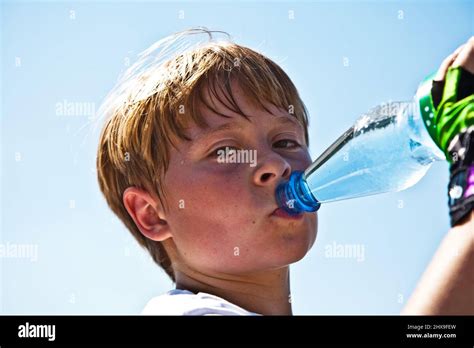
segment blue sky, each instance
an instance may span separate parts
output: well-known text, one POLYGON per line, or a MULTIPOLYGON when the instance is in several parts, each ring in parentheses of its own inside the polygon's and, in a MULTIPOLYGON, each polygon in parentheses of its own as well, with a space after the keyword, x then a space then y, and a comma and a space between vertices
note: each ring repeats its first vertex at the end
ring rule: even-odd
MULTIPOLYGON (((421 79, 436 69, 444 58, 473 34, 474 6, 472 1, 264 2, 100 2, 5 2, 1 4, 1 142, 1 245, 31 245, 37 257, 0 257, 0 313, 14 314, 99 314, 138 313, 149 299, 172 288, 172 284, 108 208, 98 188, 94 171, 98 133, 91 130, 88 113, 79 111, 72 115, 61 113, 60 107, 69 101, 86 109, 97 108, 128 62, 133 62, 137 54, 167 34, 200 25, 230 33, 236 42, 256 49, 278 62, 292 78, 309 110, 311 153, 314 159, 368 108, 390 100, 411 100, 421 79)), ((398 314, 440 242, 449 229, 446 190, 448 175, 448 163, 436 163, 419 184, 405 191, 328 204, 319 210, 319 230, 316 244, 306 257, 291 267, 292 304, 295 314, 398 314), (333 245, 354 245, 364 247, 364 259, 327 257, 325 250, 333 245)))

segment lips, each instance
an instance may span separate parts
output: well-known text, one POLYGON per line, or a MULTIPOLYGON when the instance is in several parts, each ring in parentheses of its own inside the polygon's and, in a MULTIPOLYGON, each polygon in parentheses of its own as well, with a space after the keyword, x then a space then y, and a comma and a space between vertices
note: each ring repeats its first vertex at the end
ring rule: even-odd
POLYGON ((302 213, 297 214, 295 215, 291 215, 284 210, 280 208, 276 208, 278 209, 275 209, 271 215, 271 216, 275 216, 281 218, 293 220, 298 220, 302 218, 304 214, 302 213))

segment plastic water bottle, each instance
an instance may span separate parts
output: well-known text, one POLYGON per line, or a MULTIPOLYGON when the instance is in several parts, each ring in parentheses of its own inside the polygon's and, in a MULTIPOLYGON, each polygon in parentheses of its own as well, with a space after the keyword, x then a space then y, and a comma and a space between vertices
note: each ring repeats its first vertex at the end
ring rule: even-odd
POLYGON ((430 96, 432 78, 427 78, 420 86, 413 101, 381 104, 365 113, 304 171, 294 171, 288 181, 279 185, 276 190, 276 199, 280 208, 291 215, 316 211, 324 203, 383 193, 400 191, 415 185, 426 173, 434 161, 446 159, 444 154, 435 143, 432 136, 436 130, 436 125, 431 121, 434 115, 434 110, 430 96))

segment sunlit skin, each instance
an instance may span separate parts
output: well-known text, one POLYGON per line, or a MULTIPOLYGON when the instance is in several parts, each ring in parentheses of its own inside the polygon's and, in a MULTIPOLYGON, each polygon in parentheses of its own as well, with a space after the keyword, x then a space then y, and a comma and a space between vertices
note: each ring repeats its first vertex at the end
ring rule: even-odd
POLYGON ((291 307, 289 275, 289 265, 303 258, 315 242, 317 230, 317 213, 305 213, 301 219, 293 220, 271 215, 277 207, 274 194, 278 184, 288 179, 292 171, 305 169, 311 162, 304 136, 304 129, 293 116, 286 112, 268 104, 271 113, 250 102, 236 82, 232 86, 236 101, 244 113, 249 116, 250 121, 232 111, 215 99, 217 110, 231 118, 224 118, 206 108, 202 110, 209 125, 209 129, 203 129, 191 124, 186 133, 193 141, 181 141, 171 150, 169 168, 164 179, 164 184, 169 210, 163 210, 157 199, 147 193, 132 187, 124 193, 124 203, 142 233, 152 240, 162 241, 171 258, 176 277, 176 287, 196 292, 207 292, 221 297, 250 311, 262 314, 292 314, 291 307), (252 167, 249 163, 219 163, 217 159, 218 149, 227 148, 257 150, 257 165, 252 167), (225 124, 230 124, 229 128, 213 133, 207 133, 225 124))
MULTIPOLYGON (((403 309, 401 314, 450 315, 474 315, 474 211, 469 215, 461 222, 449 230, 417 285, 409 300, 403 309)), ((461 66, 474 75, 474 37, 471 37, 467 42, 456 50, 443 61, 436 75, 436 80, 444 80, 449 68, 461 66)))
MULTIPOLYGON (((150 239, 163 242, 173 262, 177 288, 212 293, 250 311, 262 314, 291 314, 289 265, 305 256, 315 241, 317 230, 317 213, 304 214, 301 220, 290 220, 270 215, 276 207, 274 196, 276 186, 287 179, 292 171, 305 169, 311 162, 304 140, 303 128, 297 123, 289 122, 280 125, 277 120, 293 120, 286 111, 272 108, 272 114, 252 104, 234 82, 233 89, 237 102, 246 115, 250 115, 250 123, 215 100, 218 111, 232 118, 223 118, 206 109, 205 114, 211 130, 230 122, 234 127, 199 141, 206 131, 194 125, 187 129, 192 142, 179 141, 177 149, 172 149, 169 169, 165 176, 164 187, 170 206, 169 211, 165 211, 155 196, 133 187, 128 188, 124 193, 124 205, 142 233, 150 239), (225 146, 257 150, 257 165, 220 163, 210 155, 225 146)), ((474 233, 474 211, 464 221, 449 231, 402 312, 406 314, 474 314, 474 308, 474 233)), ((474 74, 474 37, 445 59, 435 79, 442 80, 450 66, 461 66, 474 74)))

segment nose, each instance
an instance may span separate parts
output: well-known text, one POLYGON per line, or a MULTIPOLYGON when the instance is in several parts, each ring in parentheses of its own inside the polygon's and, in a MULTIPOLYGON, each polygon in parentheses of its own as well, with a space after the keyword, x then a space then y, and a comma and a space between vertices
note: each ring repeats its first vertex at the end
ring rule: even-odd
POLYGON ((289 179, 291 172, 291 167, 289 163, 282 157, 275 153, 272 153, 260 160, 254 173, 253 180, 255 185, 262 186, 271 186, 275 187, 283 179, 289 179))

